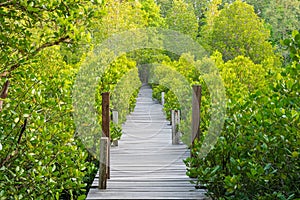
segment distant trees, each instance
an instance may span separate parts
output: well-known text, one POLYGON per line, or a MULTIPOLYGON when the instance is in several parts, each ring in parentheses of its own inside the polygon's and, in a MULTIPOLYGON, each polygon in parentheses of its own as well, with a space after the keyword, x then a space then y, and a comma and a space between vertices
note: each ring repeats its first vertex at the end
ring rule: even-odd
MULTIPOLYGON (((253 7, 239 0, 231 4, 226 5, 220 12, 217 16, 211 14, 206 20, 207 24, 202 28, 207 31, 205 32, 206 36, 211 35, 209 39, 205 41, 201 40, 208 43, 209 49, 211 51, 217 50, 222 53, 224 61, 230 60, 240 55, 246 56, 250 58, 256 63, 260 63, 269 58, 274 57, 273 46, 267 41, 270 37, 270 32, 265 26, 263 22, 255 13, 253 7)), ((213 9, 215 7, 210 7, 213 9)))
POLYGON ((267 0, 263 0, 259 1, 255 0, 246 0, 246 2, 254 6, 256 13, 264 19, 266 23, 270 25, 272 41, 278 45, 280 40, 287 37, 294 30, 300 28, 300 1, 296 0, 270 0, 272 1, 267 0))
POLYGON ((180 33, 188 35, 194 39, 195 39, 198 33, 198 24, 197 19, 192 6, 186 3, 182 0, 174 0, 171 8, 168 12, 166 16, 166 21, 170 29, 180 32, 180 33))
POLYGON ((142 7, 141 8, 144 12, 144 19, 145 19, 147 23, 147 27, 165 27, 165 18, 161 15, 160 11, 160 7, 156 4, 154 0, 141 0, 142 7))

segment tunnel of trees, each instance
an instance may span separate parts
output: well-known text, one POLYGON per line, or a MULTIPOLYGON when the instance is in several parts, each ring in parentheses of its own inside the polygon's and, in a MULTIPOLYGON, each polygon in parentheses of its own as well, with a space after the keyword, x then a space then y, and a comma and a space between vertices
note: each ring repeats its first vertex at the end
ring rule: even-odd
MULTIPOLYGON (((157 49, 143 49, 124 53, 114 60, 102 75, 97 88, 96 103, 97 113, 101 114, 101 93, 122 90, 123 95, 112 98, 111 107, 118 107, 120 114, 119 124, 112 125, 112 136, 114 140, 121 136, 121 125, 125 120, 126 116, 134 107, 139 85, 143 82, 148 82, 153 88, 153 98, 160 99, 161 92, 165 92, 165 109, 167 117, 170 109, 182 109, 174 92, 159 82, 147 77, 152 73, 159 74, 166 79, 172 76, 171 70, 178 71, 191 85, 200 83, 203 87, 200 128, 203 134, 193 150, 197 155, 208 130, 211 111, 211 99, 200 69, 213 63, 218 69, 226 91, 226 114, 224 126, 217 143, 205 158, 189 158, 184 161, 187 167, 187 174, 192 177, 196 177, 195 186, 207 188, 208 195, 215 199, 295 199, 300 197, 300 118, 300 86, 299 82, 300 64, 300 0, 294 0, 238 0, 234 1, 228 0, 127 0, 123 1, 105 0, 2 0, 0 4, 0 134, 0 199, 85 199, 88 190, 98 168, 97 159, 88 150, 79 137, 73 118, 72 90, 76 76, 86 58, 90 58, 96 47, 110 37, 123 31, 150 28, 169 29, 188 36, 203 47, 209 55, 197 60, 189 51, 180 55, 157 49), (155 64, 155 69, 148 64, 155 64)), ((187 124, 188 118, 179 127, 183 133, 188 130, 187 124)), ((109 56, 112 52, 108 52, 102 57, 109 56)), ((179 80, 173 79, 175 86, 179 80)), ((138 30, 135 37, 139 37, 138 30)))

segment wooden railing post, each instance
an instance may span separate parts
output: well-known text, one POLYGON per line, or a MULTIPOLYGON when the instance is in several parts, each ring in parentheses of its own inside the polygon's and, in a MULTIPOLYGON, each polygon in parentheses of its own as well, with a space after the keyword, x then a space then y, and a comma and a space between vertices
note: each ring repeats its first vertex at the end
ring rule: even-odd
POLYGON ((107 137, 108 139, 108 151, 107 149, 108 155, 107 163, 108 167, 107 174, 107 178, 110 179, 110 139, 111 141, 110 134, 110 114, 109 103, 110 97, 109 92, 104 92, 106 93, 102 93, 102 126, 103 136, 107 137))
POLYGON ((200 111, 201 103, 202 89, 200 85, 193 85, 193 89, 192 106, 192 131, 191 140, 192 138, 191 155, 193 157, 195 157, 195 155, 193 155, 192 151, 194 147, 194 145, 195 139, 199 140, 200 136, 200 111))
MULTIPOLYGON (((114 110, 112 112, 112 119, 114 124, 118 125, 118 111, 114 110)), ((118 146, 118 140, 114 140, 116 141, 113 141, 113 145, 116 146, 118 146)))
POLYGON ((179 144, 180 140, 180 134, 178 128, 178 126, 180 122, 180 111, 178 110, 172 110, 171 113, 172 129, 172 142, 173 146, 175 144, 179 144))
POLYGON ((100 144, 100 155, 99 172, 99 183, 98 188, 101 189, 106 189, 107 187, 108 163, 108 150, 109 138, 107 137, 101 137, 100 144))
POLYGON ((173 143, 173 136, 175 133, 174 134, 176 125, 175 122, 175 110, 171 110, 171 122, 172 136, 172 145, 173 143))
POLYGON ((161 95, 161 103, 164 107, 165 101, 165 92, 162 92, 161 95))

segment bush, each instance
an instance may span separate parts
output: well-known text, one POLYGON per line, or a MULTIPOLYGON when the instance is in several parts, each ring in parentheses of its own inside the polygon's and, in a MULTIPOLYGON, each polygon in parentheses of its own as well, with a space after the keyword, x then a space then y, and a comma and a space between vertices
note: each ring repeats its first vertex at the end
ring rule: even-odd
POLYGON ((34 64, 16 70, 10 80, 9 95, 5 100, 3 109, 0 114, 1 118, 0 139, 3 148, 0 152, 0 199, 84 199, 89 178, 95 172, 96 167, 91 161, 93 160, 83 146, 80 141, 74 138, 75 128, 72 119, 72 101, 71 96, 72 82, 76 73, 76 69, 64 63, 57 50, 57 46, 46 50, 41 53, 40 61, 34 64))
MULTIPOLYGON (((191 177, 197 178, 196 187, 206 187, 209 195, 214 199, 294 199, 300 196, 300 164, 299 121, 300 101, 299 96, 300 86, 298 78, 300 72, 299 53, 300 36, 295 31, 293 39, 285 40, 284 43, 289 45, 291 52, 291 58, 293 62, 281 69, 263 64, 256 64, 249 58, 242 56, 238 56, 231 60, 224 62, 220 53, 216 53, 211 57, 217 65, 223 78, 227 96, 227 107, 224 128, 213 150, 204 158, 189 158, 185 160, 188 169, 187 174, 191 177)), ((201 130, 203 134, 199 141, 195 142, 194 155, 199 154, 206 134, 211 112, 209 93, 200 74, 196 77, 197 71, 192 71, 195 67, 201 69, 201 66, 209 63, 209 59, 205 58, 201 61, 185 63, 187 55, 183 55, 178 61, 169 62, 157 67, 153 71, 158 77, 159 85, 153 83, 153 96, 159 99, 162 91, 166 92, 165 105, 166 110, 182 108, 183 103, 179 105, 178 94, 185 92, 177 86, 177 81, 174 70, 178 72, 191 84, 197 83, 203 85, 201 113, 201 130), (166 83, 173 78, 174 88, 166 83)), ((181 121, 180 128, 184 133, 189 133, 188 124, 192 120, 188 118, 181 121)))
MULTIPOLYGON (((196 185, 204 185, 208 190, 209 195, 215 199, 293 199, 300 196, 300 161, 299 156, 300 152, 299 143, 300 139, 299 130, 299 115, 300 107, 299 92, 300 86, 298 78, 300 71, 300 67, 299 62, 295 61, 284 68, 281 72, 270 75, 267 69, 264 77, 272 77, 269 81, 265 78, 261 80, 252 81, 256 78, 255 74, 248 76, 246 82, 241 82, 239 77, 225 79, 228 76, 232 76, 238 68, 232 68, 230 67, 234 60, 226 63, 220 72, 224 79, 228 97, 227 110, 227 115, 223 131, 217 143, 214 148, 205 159, 189 158, 185 161, 189 169, 188 176, 197 177, 196 185), (248 85, 251 82, 251 87, 246 92, 243 90, 239 92, 238 89, 248 85)), ((204 137, 199 140, 194 150, 197 155, 200 150, 204 137)), ((254 65, 251 64, 247 70, 256 70, 254 65)))
MULTIPOLYGON (((0 154, 0 199, 84 199, 98 169, 98 163, 93 155, 89 153, 78 136, 73 119, 72 93, 73 85, 80 63, 71 66, 66 64, 59 53, 58 47, 51 47, 42 52, 37 63, 15 70, 10 80, 9 95, 5 100, 3 109, 0 113, 1 118, 0 133, 0 141, 1 145, 0 154)), ((125 116, 134 105, 137 93, 135 88, 128 94, 131 82, 126 82, 122 84, 117 84, 130 67, 135 67, 135 63, 127 60, 123 55, 112 67, 103 78, 100 86, 114 86, 110 88, 101 88, 102 91, 111 91, 117 85, 122 88, 120 94, 125 91, 126 95, 119 98, 123 104, 119 107, 125 116), (129 66, 122 71, 118 69, 123 68, 125 64, 129 66)), ((120 125, 112 125, 112 139, 118 139, 122 132, 120 125)), ((138 73, 136 67, 131 73, 134 78, 128 80, 138 82, 138 73)), ((97 107, 102 107, 100 102, 97 107)))

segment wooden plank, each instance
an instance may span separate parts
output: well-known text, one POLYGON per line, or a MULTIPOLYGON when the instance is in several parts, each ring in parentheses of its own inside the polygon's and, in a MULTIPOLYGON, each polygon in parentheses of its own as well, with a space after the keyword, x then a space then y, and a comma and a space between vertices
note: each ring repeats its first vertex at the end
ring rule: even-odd
MULTIPOLYGON (((121 180, 110 180, 107 187, 110 189, 124 188, 141 187, 179 187, 177 186, 184 187, 188 186, 186 187, 194 188, 191 183, 184 181, 172 181, 174 182, 166 181, 137 181, 133 182, 127 181, 125 182, 121 180)), ((96 179, 93 183, 92 187, 94 187, 94 188, 98 186, 98 180, 96 179)))
POLYGON ((190 191, 197 191, 197 189, 191 189, 191 187, 185 186, 177 186, 179 187, 174 186, 172 187, 133 187, 127 188, 129 187, 119 188, 112 188, 108 191, 111 192, 117 192, 115 193, 122 192, 149 192, 150 189, 151 191, 152 192, 175 192, 173 191, 180 192, 186 192, 187 190, 190 191))
POLYGON ((208 199, 205 195, 200 192, 191 191, 187 192, 173 192, 175 191, 168 192, 164 191, 160 192, 154 192, 150 191, 146 192, 125 192, 107 191, 109 190, 103 191, 94 191, 92 190, 89 194, 87 198, 88 199, 92 200, 99 199, 208 199))

